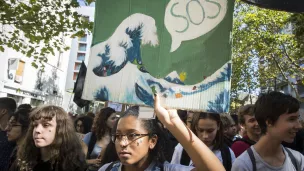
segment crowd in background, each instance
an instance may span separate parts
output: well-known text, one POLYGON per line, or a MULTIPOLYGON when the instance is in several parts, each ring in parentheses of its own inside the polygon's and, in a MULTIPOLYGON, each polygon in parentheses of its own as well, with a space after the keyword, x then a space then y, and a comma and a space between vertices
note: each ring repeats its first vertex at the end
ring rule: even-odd
POLYGON ((261 95, 255 104, 240 107, 237 114, 198 112, 166 109, 162 107, 158 100, 159 96, 155 95, 155 107, 156 119, 139 119, 139 106, 132 106, 124 112, 118 112, 107 106, 95 114, 91 112, 71 118, 61 107, 49 105, 33 108, 28 104, 23 104, 17 107, 15 101, 10 98, 0 98, 0 171, 15 171, 19 170, 26 171, 98 171, 119 171, 144 170, 148 171, 161 170, 196 170, 217 171, 223 170, 232 171, 245 171, 267 170, 295 171, 304 170, 304 133, 299 118, 299 102, 293 97, 275 91, 261 95))

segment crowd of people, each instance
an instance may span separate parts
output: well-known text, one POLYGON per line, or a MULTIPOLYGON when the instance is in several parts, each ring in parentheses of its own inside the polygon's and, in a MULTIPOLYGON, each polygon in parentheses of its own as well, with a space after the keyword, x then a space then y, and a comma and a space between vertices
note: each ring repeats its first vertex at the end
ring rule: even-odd
POLYGON ((0 98, 0 171, 162 171, 185 170, 220 171, 224 170, 231 171, 254 171, 258 170, 267 171, 275 170, 284 171, 304 171, 304 138, 302 125, 299 119, 299 111, 300 105, 297 99, 279 92, 269 92, 260 96, 255 104, 242 106, 235 115, 224 113, 195 112, 170 109, 166 109, 160 104, 158 95, 155 94, 154 110, 156 115, 156 119, 143 119, 139 117, 140 111, 138 106, 129 107, 125 112, 117 112, 109 107, 105 107, 95 114, 91 112, 73 119, 61 107, 49 105, 33 108, 28 104, 24 104, 17 107, 16 102, 10 98, 0 98))

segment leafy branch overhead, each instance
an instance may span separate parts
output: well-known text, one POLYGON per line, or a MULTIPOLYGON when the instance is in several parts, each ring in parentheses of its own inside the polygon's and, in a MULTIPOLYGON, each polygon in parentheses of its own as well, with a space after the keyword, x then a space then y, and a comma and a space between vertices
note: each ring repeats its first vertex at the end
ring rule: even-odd
POLYGON ((26 1, 16 0, 0 0, 0 51, 3 52, 5 47, 11 48, 26 55, 26 56, 34 59, 32 66, 37 68, 40 63, 43 68, 43 62, 47 62, 47 55, 53 55, 54 57, 56 51, 62 52, 68 50, 69 48, 65 43, 65 37, 69 36, 73 37, 77 36, 80 37, 92 31, 93 23, 86 19, 75 11, 79 5, 77 1, 73 0, 72 1, 66 0, 30 0, 26 1))
POLYGON ((260 89, 271 88, 271 86, 273 91, 281 83, 290 85, 297 98, 301 101, 297 87, 303 85, 304 81, 304 71, 303 67, 304 49, 304 25, 304 14, 295 14, 259 8, 258 7, 246 4, 239 1, 236 1, 233 30, 233 65, 232 86, 231 95, 236 98, 238 92, 243 91, 250 93, 253 93, 260 89))

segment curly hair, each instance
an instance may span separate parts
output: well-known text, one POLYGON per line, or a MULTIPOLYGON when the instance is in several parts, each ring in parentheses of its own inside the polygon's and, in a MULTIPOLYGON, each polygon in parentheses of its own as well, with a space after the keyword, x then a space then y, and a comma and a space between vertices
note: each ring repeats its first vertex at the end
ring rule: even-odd
POLYGON ((43 106, 32 111, 30 118, 31 123, 29 127, 28 131, 20 148, 19 148, 17 157, 20 170, 32 170, 38 162, 41 156, 40 149, 35 146, 33 138, 33 133, 34 127, 33 122, 40 119, 44 120, 49 121, 54 117, 56 118, 56 125, 57 123, 55 138, 51 145, 46 147, 52 155, 50 162, 55 165, 55 170, 61 169, 64 170, 73 170, 77 169, 84 170, 86 167, 85 156, 82 150, 81 144, 79 139, 76 134, 73 122, 71 120, 66 112, 62 108, 55 106, 43 106))
POLYGON ((108 107, 101 109, 99 113, 97 113, 94 119, 92 129, 92 135, 89 142, 88 147, 87 155, 87 159, 90 159, 91 156, 90 155, 93 150, 94 146, 97 141, 97 140, 101 140, 105 135, 106 133, 110 133, 111 132, 111 128, 108 127, 106 121, 107 123, 108 118, 114 113, 115 113, 115 110, 109 107, 108 107))
POLYGON ((100 111, 95 117, 93 122, 92 131, 96 136, 96 137, 98 140, 102 139, 102 138, 106 133, 111 131, 111 130, 107 125, 106 123, 108 118, 112 115, 111 114, 115 113, 115 110, 109 107, 107 107, 100 110, 100 111))

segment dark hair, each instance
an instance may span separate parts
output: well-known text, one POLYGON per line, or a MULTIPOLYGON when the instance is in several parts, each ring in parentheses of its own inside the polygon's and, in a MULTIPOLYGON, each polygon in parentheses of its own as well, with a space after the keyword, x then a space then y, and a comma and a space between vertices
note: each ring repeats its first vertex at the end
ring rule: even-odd
POLYGON ((31 110, 32 108, 33 107, 29 104, 22 104, 18 106, 20 107, 16 108, 19 110, 20 109, 26 109, 31 110))
POLYGON ((96 137, 99 141, 107 132, 111 131, 109 127, 108 127, 106 123, 108 118, 112 115, 111 114, 115 113, 115 110, 109 107, 108 107, 101 109, 99 113, 95 116, 93 123, 92 131, 96 136, 96 137))
MULTIPOLYGON (((34 110, 30 115, 30 119, 31 123, 37 120, 43 119, 47 121, 55 117, 57 126, 56 127, 56 136, 52 144, 48 147, 49 153, 54 154, 50 160, 53 165, 55 164, 55 170, 73 170, 77 169, 81 170, 85 170, 86 166, 85 158, 80 141, 76 134, 75 130, 74 125, 67 113, 60 107, 54 106, 43 106, 34 110)), ((33 139, 33 135, 34 125, 30 123, 28 131, 23 142, 18 150, 18 165, 21 170, 29 170, 33 169, 39 160, 40 154, 40 150, 35 145, 33 139)))
POLYGON ((238 118, 238 122, 241 124, 245 124, 245 119, 244 115, 254 116, 254 105, 250 104, 240 107, 237 113, 238 118))
POLYGON ((78 121, 82 121, 83 126, 84 130, 85 131, 81 133, 84 134, 86 134, 91 131, 92 126, 93 122, 93 118, 88 116, 81 116, 79 117, 74 121, 75 127, 76 130, 77 123, 78 121))
POLYGON ((229 115, 231 116, 237 126, 239 124, 238 117, 238 115, 234 114, 229 115))
POLYGON ((97 140, 101 140, 107 132, 111 133, 111 130, 107 125, 106 123, 108 118, 114 113, 115 113, 115 110, 109 107, 107 107, 102 109, 101 109, 99 113, 96 114, 94 119, 93 121, 92 130, 92 134, 88 145, 87 158, 88 159, 90 159, 91 154, 94 148, 95 144, 97 140))
POLYGON ((300 107, 299 101, 293 97, 289 95, 284 94, 280 92, 271 92, 266 94, 262 94, 258 99, 255 104, 254 111, 256 119, 261 129, 261 133, 264 134, 267 132, 267 128, 266 121, 268 121, 272 124, 275 124, 278 119, 280 115, 287 113, 288 114, 294 113, 298 111, 300 107))
POLYGON ((177 110, 177 112, 181 120, 186 124, 187 120, 187 111, 185 110, 177 110))
POLYGON ((218 150, 222 148, 224 143, 223 140, 223 128, 220 117, 220 114, 212 113, 200 112, 202 113, 194 113, 191 126, 191 129, 196 136, 197 134, 197 129, 198 123, 200 119, 210 119, 216 121, 217 125, 218 125, 219 129, 217 132, 214 142, 214 145, 212 150, 218 150))
POLYGON ((22 136, 24 136, 26 133, 28 129, 30 122, 29 116, 31 111, 32 110, 26 109, 20 109, 16 111, 11 117, 15 117, 14 118, 15 121, 20 123, 22 128, 22 134, 23 132, 22 136))
POLYGON ((233 125, 235 125, 235 123, 231 116, 229 114, 223 113, 224 114, 220 114, 220 117, 223 128, 224 129, 231 127, 233 125))
POLYGON ((92 112, 89 112, 85 115, 93 118, 95 117, 95 114, 92 112))
MULTIPOLYGON (((149 157, 150 157, 155 161, 160 162, 158 163, 163 163, 165 162, 167 157, 168 147, 169 137, 168 139, 166 132, 165 134, 164 128, 163 130, 160 123, 159 125, 156 119, 140 119, 141 122, 143 127, 147 130, 150 135, 149 138, 151 138, 156 135, 158 136, 158 139, 156 145, 153 149, 149 151, 149 157)), ((139 114, 139 108, 138 106, 135 106, 131 107, 121 115, 121 116, 117 121, 115 127, 114 125, 113 133, 116 133, 117 125, 120 119, 129 116, 133 116, 137 118, 138 118, 139 114)))
POLYGON ((0 99, 0 108, 5 109, 8 111, 8 114, 13 114, 15 111, 17 106, 15 100, 11 98, 5 97, 1 98, 0 99))

